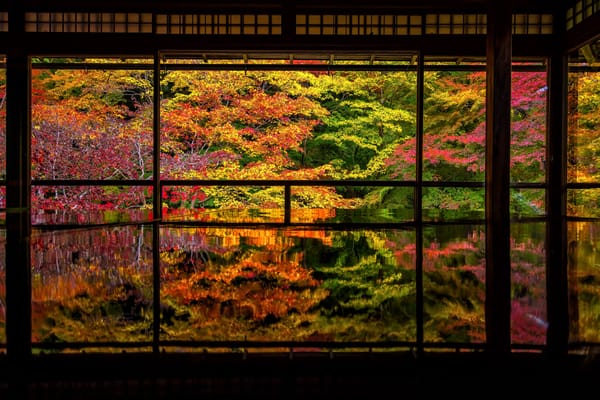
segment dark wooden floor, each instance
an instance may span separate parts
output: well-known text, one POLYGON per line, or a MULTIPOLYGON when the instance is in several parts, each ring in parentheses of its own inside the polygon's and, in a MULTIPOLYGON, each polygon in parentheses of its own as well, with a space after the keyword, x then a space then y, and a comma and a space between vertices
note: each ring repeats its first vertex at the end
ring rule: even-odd
POLYGON ((554 397, 558 393, 572 400, 583 395, 597 397, 600 393, 600 369, 596 360, 581 356, 571 356, 558 359, 539 354, 514 354, 501 360, 481 353, 427 354, 416 358, 410 353, 376 354, 310 354, 283 354, 194 354, 42 355, 22 363, 1 359, 0 399, 30 400, 79 399, 83 400, 128 399, 221 399, 238 398, 285 399, 359 399, 444 398, 453 397, 464 399, 515 398, 539 399, 546 397, 554 397))

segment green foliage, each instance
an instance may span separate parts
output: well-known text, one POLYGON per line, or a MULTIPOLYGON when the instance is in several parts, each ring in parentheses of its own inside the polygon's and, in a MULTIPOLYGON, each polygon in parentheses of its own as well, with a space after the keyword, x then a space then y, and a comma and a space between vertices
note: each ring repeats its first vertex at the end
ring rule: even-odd
MULTIPOLYGON (((586 73, 570 73, 569 78, 569 102, 571 106, 569 112, 569 132, 567 144, 567 178, 569 182, 588 183, 598 182, 600 178, 600 171, 597 166, 600 159, 600 100, 598 93, 600 82, 597 71, 586 73)), ((567 205, 569 215, 585 217, 595 217, 599 215, 597 211, 600 200, 600 192, 595 189, 580 189, 578 190, 569 190, 567 205)))
POLYGON ((372 167, 379 160, 380 166, 390 154, 395 144, 408 132, 414 132, 415 117, 412 107, 402 108, 401 99, 395 98, 392 94, 401 92, 397 85, 405 83, 399 79, 405 77, 398 74, 372 73, 365 74, 348 72, 344 73, 339 72, 331 76, 323 76, 318 83, 322 89, 320 97, 321 104, 330 111, 329 115, 323 118, 323 123, 315 129, 314 139, 306 148, 303 160, 306 165, 321 165, 327 162, 335 167, 337 178, 348 179, 370 179, 382 177, 381 170, 372 167), (395 76, 397 84, 393 84, 395 76))

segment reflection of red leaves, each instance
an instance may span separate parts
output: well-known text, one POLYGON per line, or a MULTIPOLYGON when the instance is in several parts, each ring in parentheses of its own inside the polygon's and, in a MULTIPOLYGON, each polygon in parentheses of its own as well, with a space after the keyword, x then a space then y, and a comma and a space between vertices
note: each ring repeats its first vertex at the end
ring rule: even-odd
MULTIPOLYGON (((279 317, 286 315, 292 310, 299 312, 306 312, 322 297, 316 296, 320 282, 311 277, 311 272, 297 263, 281 260, 271 263, 266 263, 252 257, 228 267, 214 270, 207 268, 188 274, 163 275, 162 295, 182 299, 185 304, 204 308, 206 313, 215 317, 223 314, 222 305, 226 304, 228 314, 261 320, 268 316, 279 317)), ((266 256, 258 257, 264 260, 266 256)))

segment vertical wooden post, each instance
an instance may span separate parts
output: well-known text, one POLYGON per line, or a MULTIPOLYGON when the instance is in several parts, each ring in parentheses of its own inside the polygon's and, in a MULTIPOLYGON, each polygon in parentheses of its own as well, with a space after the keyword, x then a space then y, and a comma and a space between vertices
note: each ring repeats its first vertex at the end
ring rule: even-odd
POLYGON ((547 126, 547 206, 548 220, 546 233, 547 251, 547 266, 546 270, 547 288, 547 316, 548 320, 547 345, 550 354, 559 356, 566 355, 568 348, 569 325, 568 298, 568 287, 567 270, 569 266, 567 259, 567 232, 565 216, 566 212, 566 177, 567 115, 568 73, 567 58, 561 38, 565 38, 565 20, 557 15, 554 22, 553 32, 557 45, 554 52, 549 58, 548 79, 549 92, 548 97, 547 126))
MULTIPOLYGON (((31 354, 31 261, 30 244, 31 233, 30 196, 31 190, 30 157, 31 135, 30 106, 30 72, 29 57, 25 50, 26 46, 9 46, 6 57, 7 62, 6 75, 6 172, 7 179, 6 194, 6 205, 7 209, 6 222, 6 321, 7 353, 11 367, 9 374, 10 394, 15 398, 23 398, 26 392, 31 354)), ((17 43, 24 29, 24 14, 14 1, 9 11, 10 40, 17 43)))
POLYGON ((510 224, 509 205, 511 115, 510 111, 512 54, 511 9, 510 2, 490 1, 489 6, 487 32, 487 74, 486 157, 486 299, 485 303, 486 319, 486 350, 491 354, 502 355, 510 353, 510 315, 511 311, 510 292, 511 285, 510 224))

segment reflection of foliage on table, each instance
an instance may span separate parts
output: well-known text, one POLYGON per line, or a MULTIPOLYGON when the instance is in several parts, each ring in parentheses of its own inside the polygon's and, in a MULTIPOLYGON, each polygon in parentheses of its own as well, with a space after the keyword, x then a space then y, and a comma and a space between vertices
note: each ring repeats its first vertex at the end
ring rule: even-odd
POLYGON ((323 288, 328 290, 329 296, 321 301, 317 308, 320 312, 319 331, 336 340, 377 342, 382 341, 408 341, 415 340, 415 291, 414 260, 411 256, 406 259, 399 254, 411 245, 413 236, 411 232, 395 231, 350 231, 332 233, 332 244, 328 246, 312 241, 306 244, 306 262, 314 267, 316 276, 323 280, 323 288), (385 245, 393 243, 397 250, 397 254, 385 245))
MULTIPOLYGON (((214 340, 221 339, 273 340, 356 341, 407 340, 414 339, 414 267, 410 264, 400 269, 393 253, 381 246, 396 237, 372 232, 322 232, 325 236, 319 239, 312 230, 310 237, 293 230, 280 236, 276 231, 253 231, 254 237, 244 237, 219 250, 207 245, 203 250, 186 248, 185 240, 177 247, 173 241, 160 255, 163 264, 161 297, 168 306, 169 318, 163 318, 163 330, 169 339, 177 338, 214 340)), ((204 234, 209 232, 199 229, 194 236, 196 242, 208 243, 204 234)), ((185 234, 189 238, 192 233, 188 229, 185 234)))
MULTIPOLYGON (((415 339, 416 312, 414 254, 414 233, 398 231, 339 232, 265 229, 207 228, 163 228, 161 259, 161 333, 164 339, 223 340, 409 341, 415 339)), ((110 232, 99 230, 92 234, 42 236, 32 243, 36 252, 33 273, 34 337, 36 341, 147 340, 151 337, 152 318, 151 303, 150 231, 136 232, 129 228, 110 232)), ((483 338, 483 269, 482 232, 466 229, 461 239, 457 239, 455 226, 451 231, 438 230, 425 245, 425 325, 427 341, 481 342, 483 338)), ((517 342, 539 342, 537 325, 544 317, 540 312, 544 297, 543 278, 527 271, 540 265, 540 244, 529 240, 515 246, 517 254, 514 258, 514 335, 517 342)))
POLYGON ((597 223, 583 222, 571 222, 569 226, 568 260, 569 264, 569 317, 572 322, 570 326, 569 338, 570 342, 600 342, 600 240, 600 227, 597 223))
POLYGON ((546 251, 544 243, 541 239, 545 237, 545 223, 530 223, 528 224, 513 224, 511 231, 512 236, 511 245, 511 309, 512 317, 511 334, 513 343, 524 343, 545 344, 546 334, 548 323, 546 304, 546 251))
POLYGON ((311 324, 313 306, 327 294, 308 268, 303 267, 301 254, 290 251, 296 239, 274 230, 248 230, 245 236, 234 230, 198 228, 180 232, 175 229, 166 232, 168 240, 161 253, 161 298, 163 302, 162 330, 168 339, 229 340, 302 340, 303 326, 311 324), (193 248, 188 247, 189 241, 180 241, 181 237, 194 238, 194 242, 204 244, 193 248), (219 243, 214 245, 210 238, 219 243))
POLYGON ((58 232, 36 236, 32 240, 32 333, 34 342, 113 341, 146 341, 152 338, 152 280, 151 229, 130 227, 124 228, 90 230, 71 232, 58 232))
POLYGON ((484 250, 485 238, 483 227, 459 227, 453 226, 451 230, 447 227, 429 228, 424 233, 423 263, 424 281, 424 310, 425 340, 433 342, 485 342, 485 321, 484 310, 485 288, 485 254, 484 250))
MULTIPOLYGON (((6 284, 6 280, 5 282, 6 276, 5 269, 2 265, 0 268, 0 343, 6 343, 6 284)), ((4 255, 1 251, 0 253, 3 257, 4 255)))

